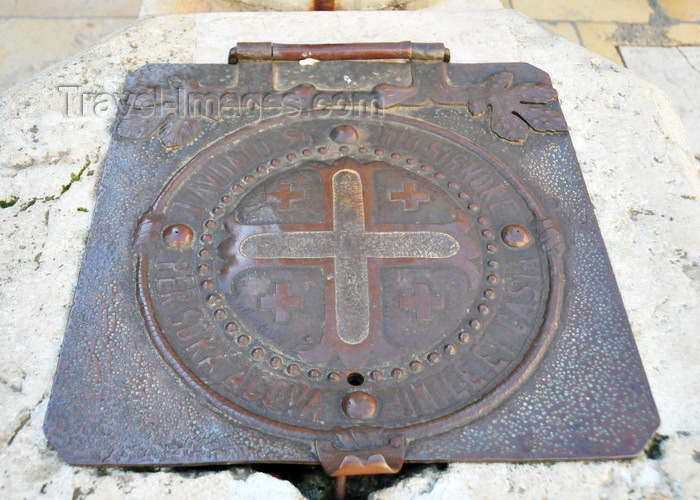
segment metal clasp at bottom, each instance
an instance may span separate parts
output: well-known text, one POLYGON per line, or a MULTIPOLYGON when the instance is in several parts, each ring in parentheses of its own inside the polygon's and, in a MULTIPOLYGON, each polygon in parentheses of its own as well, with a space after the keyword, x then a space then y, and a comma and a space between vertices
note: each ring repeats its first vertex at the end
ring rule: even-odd
POLYGON ((316 440, 315 445, 318 458, 324 470, 329 476, 336 477, 335 496, 336 500, 344 500, 347 476, 378 474, 391 474, 399 472, 404 463, 406 444, 403 436, 395 436, 388 439, 388 443, 381 438, 381 433, 374 429, 366 427, 355 427, 335 431, 340 447, 331 440, 316 440), (384 446, 379 445, 378 439, 382 439, 384 446))
POLYGON ((404 462, 405 450, 405 439, 400 436, 390 438, 387 445, 380 448, 359 449, 347 450, 337 448, 331 440, 316 440, 316 449, 319 460, 325 472, 332 477, 355 475, 378 474, 386 474, 397 473, 401 468, 404 462))

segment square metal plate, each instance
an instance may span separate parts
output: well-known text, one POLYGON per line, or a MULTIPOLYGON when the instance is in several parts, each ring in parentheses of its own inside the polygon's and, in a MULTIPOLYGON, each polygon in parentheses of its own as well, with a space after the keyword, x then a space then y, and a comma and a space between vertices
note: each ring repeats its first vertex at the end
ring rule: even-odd
POLYGON ((127 78, 122 107, 106 162, 85 257, 59 361, 45 425, 47 437, 67 461, 74 464, 145 465, 271 462, 320 463, 330 475, 396 472, 405 461, 553 460, 628 457, 641 451, 658 425, 658 417, 563 117, 548 75, 528 64, 450 64, 441 44, 401 44, 336 47, 239 45, 229 65, 158 65, 142 67, 127 78))

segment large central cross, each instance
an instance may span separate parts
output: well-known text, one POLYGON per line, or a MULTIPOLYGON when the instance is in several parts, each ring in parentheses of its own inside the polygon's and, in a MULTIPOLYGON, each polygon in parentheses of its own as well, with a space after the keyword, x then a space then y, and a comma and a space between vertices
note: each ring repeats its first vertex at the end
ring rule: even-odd
POLYGON ((370 323, 370 301, 367 258, 405 258, 438 259, 447 258, 456 254, 460 247, 458 242, 447 233, 424 231, 398 232, 366 232, 362 181, 360 175, 354 170, 344 169, 334 174, 332 181, 333 207, 333 230, 326 231, 266 233, 249 236, 240 244, 240 252, 244 257, 260 259, 310 259, 333 258, 335 271, 335 302, 337 334, 347 344, 359 344, 368 337, 370 323))

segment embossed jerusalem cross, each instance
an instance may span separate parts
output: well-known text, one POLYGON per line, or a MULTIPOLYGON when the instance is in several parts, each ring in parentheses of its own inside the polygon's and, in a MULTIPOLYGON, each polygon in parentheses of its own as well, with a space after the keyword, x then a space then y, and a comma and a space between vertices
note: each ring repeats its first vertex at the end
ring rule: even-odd
POLYGON ((447 233, 425 231, 397 232, 366 232, 361 176, 354 170, 344 169, 334 174, 332 181, 333 209, 333 231, 323 231, 268 233, 249 236, 240 244, 240 252, 244 257, 262 259, 300 259, 333 258, 335 270, 336 324, 338 336, 347 344, 358 344, 365 340, 369 333, 370 313, 368 273, 367 258, 412 258, 439 259, 451 257, 459 251, 459 243, 447 233))
POLYGON ((317 462, 338 481, 336 491, 342 496, 347 475, 398 472, 406 461, 532 461, 632 457, 643 449, 660 422, 550 76, 533 66, 519 63, 455 64, 442 43, 285 44, 242 43, 231 51, 229 65, 158 64, 145 66, 127 77, 78 283, 44 424, 47 437, 64 459, 75 465, 130 466, 317 462), (571 196, 561 204, 551 197, 565 185, 571 196), (301 68, 298 61, 310 58, 317 63, 301 68))

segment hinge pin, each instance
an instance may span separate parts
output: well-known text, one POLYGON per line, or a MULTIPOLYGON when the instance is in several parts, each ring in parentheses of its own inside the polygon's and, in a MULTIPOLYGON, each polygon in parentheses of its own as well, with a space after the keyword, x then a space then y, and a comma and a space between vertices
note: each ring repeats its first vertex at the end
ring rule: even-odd
POLYGON ((268 42, 244 42, 231 49, 229 53, 229 64, 235 64, 242 60, 257 61, 297 61, 309 58, 320 60, 386 60, 401 59, 419 61, 450 62, 450 51, 441 43, 414 43, 408 42, 382 43, 328 44, 279 44, 268 42))

